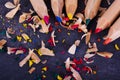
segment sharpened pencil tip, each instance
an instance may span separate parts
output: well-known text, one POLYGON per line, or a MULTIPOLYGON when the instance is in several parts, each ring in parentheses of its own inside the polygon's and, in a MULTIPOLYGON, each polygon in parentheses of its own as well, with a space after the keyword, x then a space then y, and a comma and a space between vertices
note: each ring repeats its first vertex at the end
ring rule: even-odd
POLYGON ((102 29, 101 28, 97 28, 95 31, 96 34, 102 31, 102 29))
POLYGON ((56 16, 56 19, 59 23, 63 21, 62 20, 59 16, 56 16))
POLYGON ((111 38, 107 38, 104 42, 103 44, 106 45, 110 43, 112 39, 111 38))
POLYGON ((86 24, 88 27, 89 22, 90 24, 91 19, 86 19, 86 24))
POLYGON ((74 16, 70 13, 68 13, 68 18, 71 20, 73 17, 74 16))
POLYGON ((49 16, 44 16, 44 20, 46 24, 49 24, 49 16))

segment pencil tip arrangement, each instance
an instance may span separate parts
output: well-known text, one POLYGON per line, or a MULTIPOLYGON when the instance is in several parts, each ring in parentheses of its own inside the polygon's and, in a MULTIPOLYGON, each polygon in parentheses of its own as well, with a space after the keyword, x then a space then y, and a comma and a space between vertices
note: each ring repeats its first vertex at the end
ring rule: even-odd
MULTIPOLYGON (((49 15, 49 12, 46 3, 42 0, 30 0, 30 2, 34 10, 29 9, 29 12, 23 12, 19 17, 19 21, 18 19, 19 24, 24 26, 18 31, 19 32, 14 31, 12 27, 11 28, 7 28, 6 31, 1 32, 1 27, 0 30, 0 35, 4 35, 6 39, 0 39, 0 53, 5 47, 7 50, 6 54, 10 55, 15 54, 15 56, 24 55, 19 63, 19 67, 24 67, 27 62, 30 69, 29 69, 28 73, 31 74, 36 70, 37 70, 35 66, 33 64, 42 66, 38 63, 40 63, 44 65, 48 62, 49 62, 47 59, 43 61, 41 57, 48 56, 53 58, 57 58, 58 56, 57 51, 59 51, 60 47, 62 47, 58 45, 67 46, 66 50, 61 52, 62 56, 65 56, 62 54, 67 54, 67 58, 62 60, 61 58, 62 63, 65 69, 69 74, 68 75, 64 74, 64 76, 57 75, 56 78, 59 80, 73 80, 71 79, 80 80, 84 80, 84 77, 80 75, 83 74, 93 74, 97 71, 93 71, 92 67, 90 67, 87 65, 94 63, 94 59, 92 58, 97 55, 106 59, 112 58, 113 54, 113 53, 106 51, 99 51, 99 47, 95 41, 91 41, 93 33, 94 34, 98 35, 106 29, 110 28, 108 32, 108 34, 103 41, 103 46, 107 45, 111 43, 120 37, 120 31, 119 27, 120 23, 120 19, 119 15, 120 13, 120 9, 119 4, 120 6, 120 0, 116 0, 110 5, 106 11, 100 11, 101 7, 100 6, 102 0, 87 0, 85 7, 84 13, 80 12, 77 13, 78 5, 78 0, 51 0, 51 8, 53 12, 55 19, 56 20, 51 21, 50 22, 51 15, 49 15), (97 24, 94 32, 92 29, 88 30, 89 25, 96 16, 98 16, 99 12, 99 10, 102 14, 97 21, 97 24), (26 46, 18 47, 13 47, 7 46, 6 48, 6 44, 11 40, 17 41, 17 42, 22 45, 24 44, 26 46), (88 48, 86 48, 84 56, 76 56, 80 58, 78 59, 74 56, 78 55, 77 53, 81 50, 80 47, 82 43, 88 48), (74 34, 70 33, 73 31, 77 31, 78 35, 82 34, 81 38, 75 39, 77 40, 73 39, 77 36, 73 36, 72 38, 69 37, 74 34), (67 37, 70 38, 67 41, 66 34, 63 34, 63 36, 58 36, 58 35, 63 33, 62 29, 66 29, 64 30, 69 32, 67 32, 67 37), (72 39, 72 43, 68 45, 67 44, 72 39), (56 21, 54 26, 51 22, 56 21), (63 12, 63 11, 65 5, 65 12, 63 12), (30 29, 32 29, 32 33, 31 34, 30 29), (53 50, 57 48, 59 48, 57 50, 53 50), (61 39, 64 37, 63 41, 61 39), (60 40, 56 40, 59 39, 60 37, 60 40), (39 41, 39 43, 36 42, 39 41), (85 40, 84 42, 82 41, 85 40), (30 47, 32 46, 33 48, 30 47), (40 47, 37 46, 42 46, 40 47)), ((5 7, 9 9, 12 9, 4 16, 9 19, 13 19, 17 13, 19 13, 21 5, 19 0, 14 0, 13 3, 9 1, 5 3, 5 7)), ((42 73, 47 72, 49 68, 48 67, 50 66, 46 66, 41 69, 42 73)), ((116 50, 120 50, 118 45, 116 44, 115 46, 116 50)), ((42 75, 42 80, 46 79, 46 75, 42 75)), ((57 69, 58 67, 60 70, 62 66, 57 65, 57 69)), ((98 42, 102 42, 99 38, 98 42)), ((54 63, 49 63, 55 65, 54 63)))

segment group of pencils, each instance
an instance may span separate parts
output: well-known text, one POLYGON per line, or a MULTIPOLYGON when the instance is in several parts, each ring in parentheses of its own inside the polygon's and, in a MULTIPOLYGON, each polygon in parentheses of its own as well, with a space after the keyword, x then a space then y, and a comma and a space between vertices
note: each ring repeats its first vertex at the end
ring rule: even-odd
MULTIPOLYGON (((120 0, 114 0, 113 2, 108 8, 102 15, 103 16, 100 16, 97 22, 97 25, 95 31, 96 34, 99 33, 108 28, 110 28, 108 34, 104 39, 105 39, 104 44, 105 45, 106 45, 112 42, 120 37, 120 16, 119 18, 120 12, 120 0)), ((59 23, 62 23, 63 21, 63 15, 62 13, 64 5, 65 5, 66 15, 70 21, 71 20, 75 18, 74 17, 76 13, 76 11, 78 7, 78 0, 51 0, 51 6, 56 19, 59 23)), ((77 28, 80 24, 81 26, 81 22, 84 21, 86 25, 87 26, 91 20, 97 16, 102 0, 87 0, 87 2, 84 12, 84 17, 83 19, 80 15, 79 18, 78 23, 75 23, 76 26, 77 24, 77 28)), ((49 22, 49 16, 47 7, 44 1, 45 0, 30 0, 31 3, 34 9, 41 19, 42 18, 45 22, 47 25, 49 22)))

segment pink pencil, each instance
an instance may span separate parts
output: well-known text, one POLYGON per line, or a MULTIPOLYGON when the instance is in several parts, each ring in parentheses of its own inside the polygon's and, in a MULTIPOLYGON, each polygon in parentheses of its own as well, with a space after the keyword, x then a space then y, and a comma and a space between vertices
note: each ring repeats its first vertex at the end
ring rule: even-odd
POLYGON ((112 25, 109 31, 104 43, 106 45, 119 38, 120 36, 120 17, 119 17, 116 22, 112 25))
POLYGON ((102 18, 101 16, 98 20, 97 26, 95 32, 96 33, 98 33, 107 28, 110 27, 110 26, 113 22, 118 16, 120 13, 120 0, 115 0, 112 4, 102 16, 102 18))
POLYGON ((40 17, 43 19, 44 19, 45 23, 48 24, 49 22, 49 17, 46 4, 45 5, 44 0, 30 0, 31 3, 34 9, 39 16, 40 17))

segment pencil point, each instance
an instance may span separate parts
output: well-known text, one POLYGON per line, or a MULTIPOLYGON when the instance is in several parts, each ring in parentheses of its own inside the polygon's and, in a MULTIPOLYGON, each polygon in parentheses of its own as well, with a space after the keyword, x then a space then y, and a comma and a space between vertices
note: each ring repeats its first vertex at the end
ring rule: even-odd
POLYGON ((101 28, 97 28, 95 31, 96 34, 102 31, 102 29, 101 28))
POLYGON ((88 25, 90 23, 91 19, 86 19, 86 25, 88 25))
POLYGON ((103 44, 106 45, 110 43, 112 39, 111 38, 107 38, 104 42, 103 44))
POLYGON ((70 13, 68 13, 68 18, 71 20, 73 17, 74 16, 70 13))
POLYGON ((58 16, 56 16, 56 19, 58 22, 62 22, 62 19, 58 16))
POLYGON ((49 16, 44 16, 44 20, 46 24, 49 24, 49 16))

